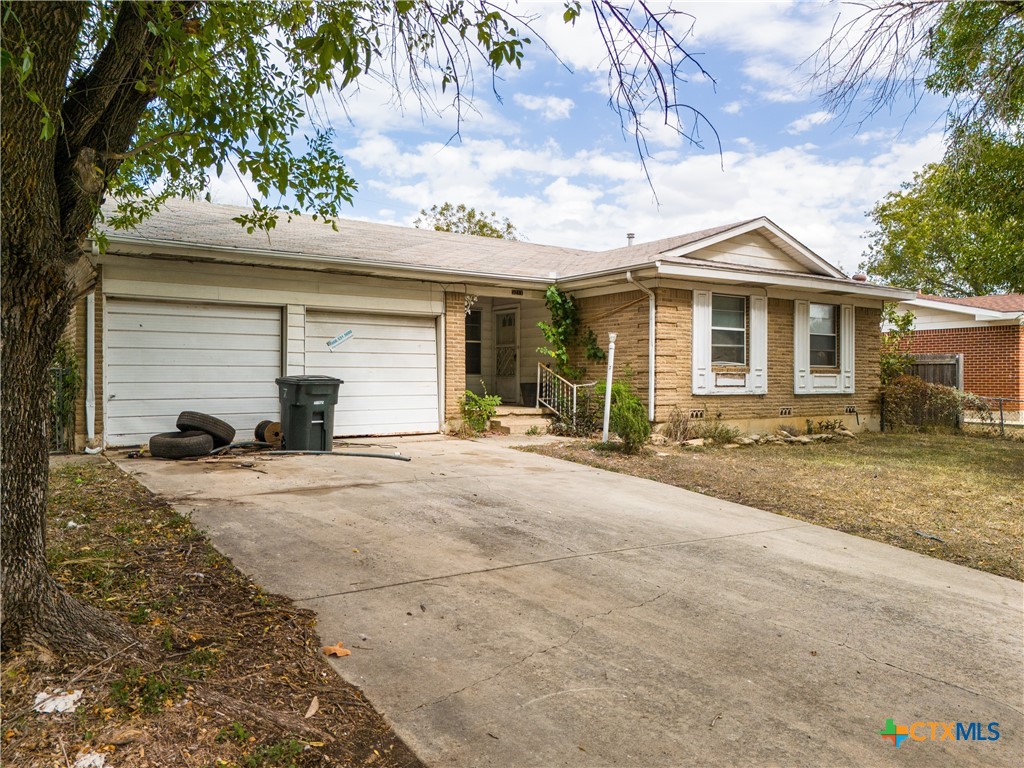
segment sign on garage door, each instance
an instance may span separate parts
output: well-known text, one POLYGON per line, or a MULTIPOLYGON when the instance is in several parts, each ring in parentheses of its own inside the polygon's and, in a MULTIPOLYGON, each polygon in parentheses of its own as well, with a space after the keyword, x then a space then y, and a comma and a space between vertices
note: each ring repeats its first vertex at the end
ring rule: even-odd
POLYGON ((311 375, 330 375, 342 380, 335 417, 335 436, 390 434, 432 433, 439 431, 437 342, 434 317, 374 315, 325 312, 306 312, 305 373, 311 375), (331 350, 328 343, 348 333, 352 334, 331 350))

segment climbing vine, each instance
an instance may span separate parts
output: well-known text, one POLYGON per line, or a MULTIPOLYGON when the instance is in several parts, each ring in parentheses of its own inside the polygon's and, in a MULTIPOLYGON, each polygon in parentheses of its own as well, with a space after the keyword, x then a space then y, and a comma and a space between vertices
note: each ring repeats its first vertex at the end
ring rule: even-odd
POLYGON ((545 292, 545 304, 551 315, 551 323, 539 322, 538 326, 548 343, 549 347, 539 347, 538 352, 552 358, 555 362, 555 369, 562 376, 572 381, 582 379, 585 370, 570 364, 570 349, 582 341, 586 359, 595 362, 601 362, 607 359, 607 353, 599 346, 597 337, 593 329, 586 327, 586 333, 582 334, 577 302, 573 296, 564 292, 556 285, 550 285, 545 292))
POLYGON ((546 323, 542 321, 537 324, 549 346, 538 348, 538 352, 553 359, 557 373, 570 380, 577 380, 582 377, 584 371, 570 364, 570 348, 575 342, 579 334, 579 311, 575 298, 560 289, 557 285, 550 285, 545 292, 545 304, 551 315, 551 323, 546 323))

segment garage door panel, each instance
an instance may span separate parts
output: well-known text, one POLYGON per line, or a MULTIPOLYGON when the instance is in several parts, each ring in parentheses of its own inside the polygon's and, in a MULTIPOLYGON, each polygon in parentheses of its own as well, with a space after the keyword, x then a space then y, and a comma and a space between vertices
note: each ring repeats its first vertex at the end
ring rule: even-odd
POLYGON ((165 399, 184 399, 188 400, 203 399, 207 400, 220 398, 229 400, 254 398, 263 399, 267 397, 267 388, 264 380, 256 380, 210 383, 193 380, 186 382, 176 382, 173 393, 173 398, 168 398, 167 381, 155 382, 133 382, 130 393, 118 397, 123 402, 127 400, 154 401, 165 399))
POLYGON ((195 350, 179 349, 181 350, 113 348, 107 348, 108 357, 116 353, 120 352, 124 359, 130 359, 134 365, 195 366, 201 367, 209 371, 214 368, 229 368, 235 363, 241 363, 247 366, 273 367, 278 373, 281 368, 281 355, 279 351, 267 350, 263 351, 251 350, 243 357, 230 357, 220 350, 203 349, 195 350))
POLYGON ((339 428, 345 432, 335 436, 348 436, 394 434, 432 433, 438 431, 437 419, 419 419, 416 413, 408 411, 396 411, 387 413, 375 413, 352 414, 352 418, 340 425, 336 422, 336 433, 339 428))
MULTIPOLYGON (((125 365, 108 368, 108 383, 159 384, 164 383, 195 383, 208 370, 202 366, 184 365, 173 366, 159 365, 125 365)), ((280 375, 280 363, 276 362, 273 366, 223 366, 220 372, 222 384, 237 384, 272 381, 280 375)))
POLYGON ((186 350, 218 350, 224 352, 265 350, 269 343, 276 343, 276 334, 269 336, 254 334, 250 335, 234 334, 179 332, 117 331, 109 334, 107 348, 112 349, 186 350))
POLYGON ((307 373, 316 374, 331 375, 341 379, 349 385, 356 383, 421 383, 426 382, 431 383, 436 389, 436 368, 402 368, 398 367, 384 368, 358 368, 338 366, 324 366, 318 365, 310 366, 307 361, 307 373))
POLYGON ((348 331, 352 331, 352 338, 344 344, 346 345, 361 341, 378 341, 384 339, 407 339, 411 341, 432 341, 434 337, 434 323, 432 318, 422 317, 409 317, 410 326, 366 325, 359 323, 324 323, 314 318, 318 315, 306 314, 306 338, 326 343, 331 339, 348 331))
POLYGON ((239 305, 231 304, 214 304, 164 301, 153 301, 109 298, 105 310, 108 318, 118 315, 129 315, 133 317, 153 318, 163 315, 175 317, 180 321, 187 322, 192 318, 200 317, 204 320, 223 318, 231 319, 244 318, 260 321, 267 321, 275 316, 279 317, 281 309, 272 307, 239 305), (144 312, 140 315, 138 308, 144 305, 144 312))
POLYGON ((348 413, 368 411, 380 412, 392 410, 399 410, 416 411, 433 409, 436 404, 436 395, 431 394, 427 395, 403 395, 400 400, 401 407, 396 406, 396 398, 392 396, 383 396, 339 397, 337 413, 344 412, 348 413))
POLYGON ((132 300, 107 298, 105 314, 105 438, 109 446, 144 444, 152 434, 174 430, 177 416, 183 409, 205 412, 227 421, 243 436, 251 435, 258 420, 279 418, 276 378, 282 374, 281 308, 132 300))
POLYGON ((214 415, 228 422, 238 430, 241 426, 231 421, 231 417, 242 417, 246 425, 252 420, 252 427, 262 419, 277 419, 280 410, 278 398, 246 398, 224 397, 214 397, 136 400, 128 399, 116 400, 118 417, 137 417, 150 415, 169 416, 172 430, 174 426, 174 421, 180 412, 187 410, 197 410, 214 415), (250 414, 259 415, 259 418, 250 418, 250 414))
POLYGON ((306 374, 334 376, 343 380, 335 413, 335 435, 342 436, 369 434, 395 434, 438 431, 438 374, 435 318, 431 317, 310 312, 306 315, 306 374), (349 330, 353 336, 331 352, 326 346, 327 341, 349 330))
POLYGON ((276 336, 280 331, 280 317, 187 317, 165 314, 141 317, 137 314, 118 312, 108 314, 107 333, 148 332, 177 334, 184 330, 197 335, 219 335, 223 334, 276 336))
POLYGON ((400 382, 355 382, 350 379, 345 379, 339 390, 339 400, 346 399, 354 399, 378 396, 421 396, 436 397, 437 391, 437 382, 426 380, 418 382, 414 381, 400 382))

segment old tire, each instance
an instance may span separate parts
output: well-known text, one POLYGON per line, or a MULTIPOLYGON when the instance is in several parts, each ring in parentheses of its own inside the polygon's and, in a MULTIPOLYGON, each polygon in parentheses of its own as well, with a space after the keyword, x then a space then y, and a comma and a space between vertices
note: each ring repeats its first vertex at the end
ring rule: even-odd
POLYGON ((257 442, 267 442, 265 431, 273 422, 270 420, 263 420, 258 423, 255 429, 254 436, 257 442))
POLYGON ((230 424, 216 417, 197 412, 185 411, 180 413, 176 422, 177 428, 182 431, 201 431, 207 433, 213 438, 214 446, 219 447, 230 445, 234 438, 236 431, 230 424))
POLYGON ((150 438, 149 447, 151 455, 158 458, 178 459, 195 457, 207 455, 213 450, 214 445, 213 436, 203 431, 193 430, 175 432, 161 433, 150 438))

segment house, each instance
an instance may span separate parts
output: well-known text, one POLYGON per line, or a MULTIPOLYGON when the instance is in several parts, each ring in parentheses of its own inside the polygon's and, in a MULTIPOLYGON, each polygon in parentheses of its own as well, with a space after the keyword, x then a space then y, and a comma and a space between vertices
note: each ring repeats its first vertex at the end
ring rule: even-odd
POLYGON ((991 295, 961 298, 948 298, 918 294, 916 298, 898 304, 899 312, 911 311, 914 315, 913 334, 908 352, 915 355, 932 354, 962 355, 962 386, 965 391, 988 398, 1005 398, 1018 402, 1005 404, 1007 412, 1020 412, 1024 404, 1024 294, 991 295))
MULTIPOLYGON (((108 446, 139 445, 155 433, 172 429, 178 411, 198 410, 225 418, 245 436, 258 421, 278 415, 276 376, 325 373, 343 380, 334 422, 337 436, 438 432, 459 416, 458 401, 466 388, 486 388, 510 403, 533 404, 545 343, 536 323, 549 319, 543 291, 554 282, 577 299, 582 321, 605 347, 609 330, 617 333, 616 371, 630 367, 653 422, 664 422, 676 408, 695 417, 720 417, 749 431, 811 419, 842 418, 852 428, 877 425, 875 400, 879 381, 880 312, 883 302, 913 298, 910 292, 851 279, 766 218, 599 252, 344 220, 334 228, 305 218, 280 223, 271 233, 248 233, 233 220, 243 209, 176 200, 131 232, 109 232, 106 251, 92 250, 98 277, 94 292, 79 302, 72 325, 90 388, 79 404, 79 445, 92 438, 108 446), (344 334, 348 340, 330 347, 326 343, 344 334)), ((604 364, 582 361, 591 380, 604 376, 604 364)))

